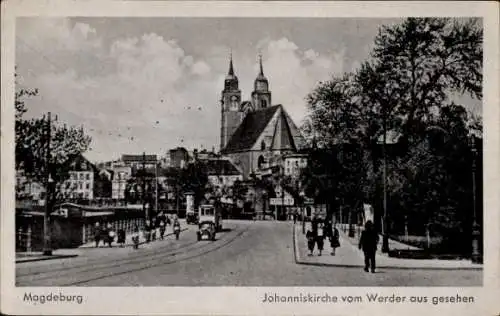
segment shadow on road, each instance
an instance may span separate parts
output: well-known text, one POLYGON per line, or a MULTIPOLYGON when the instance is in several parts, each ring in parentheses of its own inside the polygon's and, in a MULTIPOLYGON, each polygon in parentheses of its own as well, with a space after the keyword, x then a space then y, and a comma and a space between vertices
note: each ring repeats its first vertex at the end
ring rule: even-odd
POLYGON ((224 228, 219 232, 230 232, 233 230, 230 228, 224 228))

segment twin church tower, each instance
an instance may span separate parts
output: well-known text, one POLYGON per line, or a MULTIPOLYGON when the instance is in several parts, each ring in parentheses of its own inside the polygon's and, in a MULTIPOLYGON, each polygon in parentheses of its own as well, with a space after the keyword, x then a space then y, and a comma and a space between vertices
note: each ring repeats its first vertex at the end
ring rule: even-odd
POLYGON ((259 58, 259 72, 254 82, 254 87, 250 101, 242 101, 238 80, 234 70, 232 55, 229 62, 229 70, 224 82, 224 88, 222 92, 221 109, 220 153, 224 156, 230 158, 233 164, 239 167, 242 172, 244 179, 261 170, 275 157, 296 152, 303 146, 304 142, 298 129, 282 105, 272 105, 271 93, 268 80, 264 74, 261 55, 259 58))
POLYGON ((224 88, 222 92, 221 105, 221 151, 225 148, 229 140, 243 120, 247 113, 258 110, 268 108, 271 104, 271 91, 269 91, 269 84, 268 80, 264 75, 262 60, 262 56, 259 56, 259 61, 260 71, 254 82, 254 90, 251 95, 251 101, 241 101, 241 91, 239 88, 239 83, 238 78, 235 74, 232 57, 231 55, 229 63, 229 70, 225 79, 224 88))

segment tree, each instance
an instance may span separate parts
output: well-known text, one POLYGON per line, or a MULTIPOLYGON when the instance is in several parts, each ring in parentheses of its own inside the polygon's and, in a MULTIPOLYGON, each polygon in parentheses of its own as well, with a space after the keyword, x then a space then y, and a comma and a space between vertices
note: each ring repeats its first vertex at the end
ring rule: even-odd
POLYGON ((399 129, 408 137, 422 124, 432 118, 433 111, 449 104, 450 93, 469 93, 473 98, 482 99, 482 52, 483 32, 479 19, 423 18, 408 18, 402 24, 381 28, 375 40, 375 46, 372 53, 372 60, 361 69, 359 78, 371 104, 380 108, 387 108, 386 115, 394 114, 397 118, 393 123, 400 123, 393 128, 399 129))
POLYGON ((328 81, 319 83, 312 92, 307 95, 306 99, 309 112, 309 118, 302 127, 302 131, 305 136, 310 139, 314 138, 319 148, 331 148, 340 143, 352 143, 359 142, 364 135, 364 124, 360 99, 360 88, 355 80, 357 78, 352 74, 346 74, 342 77, 334 77, 328 81))
POLYGON ((398 221, 405 212, 417 219, 423 219, 435 222, 443 221, 443 216, 453 222, 454 227, 467 225, 464 205, 470 205, 470 178, 471 152, 467 140, 469 134, 481 135, 482 125, 480 117, 468 115, 464 108, 451 102, 453 94, 468 94, 477 99, 482 99, 482 52, 483 32, 480 19, 424 18, 408 18, 400 24, 380 28, 371 56, 355 72, 320 83, 307 97, 309 116, 303 128, 304 134, 311 139, 319 139, 318 148, 311 152, 308 168, 302 174, 307 193, 318 199, 335 195, 345 204, 367 199, 379 207, 383 190, 387 192, 389 209, 403 211, 391 212, 394 221, 398 221), (391 133, 400 136, 392 145, 387 136, 391 133))
POLYGON ((87 150, 91 142, 91 138, 85 134, 83 128, 78 128, 62 125, 56 120, 50 124, 50 130, 47 118, 37 118, 25 119, 24 115, 28 110, 26 106, 26 98, 37 95, 39 91, 23 88, 19 88, 15 95, 16 118, 15 127, 15 161, 16 169, 22 169, 27 176, 33 181, 44 184, 48 175, 52 182, 52 187, 46 194, 46 202, 50 209, 63 197, 59 189, 63 182, 68 178, 69 174, 71 159, 87 150), (50 147, 48 147, 48 140, 50 134, 50 147))
POLYGON ((329 81, 320 83, 307 97, 309 112, 309 119, 303 127, 304 133, 311 138, 318 139, 318 148, 311 150, 308 166, 302 174, 302 180, 305 185, 307 195, 315 198, 316 203, 326 203, 328 212, 330 217, 338 200, 349 206, 348 209, 357 211, 363 198, 358 193, 363 192, 364 178, 366 173, 364 161, 365 158, 358 149, 363 148, 366 141, 366 132, 368 128, 360 95, 361 89, 354 74, 346 74, 342 77, 334 77, 329 81))
POLYGON ((208 176, 205 164, 202 161, 196 160, 194 162, 187 165, 186 168, 181 169, 180 171, 178 183, 181 189, 184 193, 190 191, 194 193, 195 206, 197 205, 203 200, 206 186, 208 182, 208 176))
POLYGON ((248 187, 244 185, 243 184, 240 180, 236 180, 233 184, 231 192, 232 192, 232 197, 235 203, 238 204, 238 201, 240 201, 244 202, 248 191, 248 187))

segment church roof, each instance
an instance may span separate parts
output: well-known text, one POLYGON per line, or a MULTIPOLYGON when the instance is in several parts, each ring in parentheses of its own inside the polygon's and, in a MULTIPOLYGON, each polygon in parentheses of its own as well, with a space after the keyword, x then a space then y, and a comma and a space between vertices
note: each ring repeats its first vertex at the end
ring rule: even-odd
POLYGON ((291 150, 296 151, 296 147, 292 137, 291 138, 291 133, 290 128, 287 122, 285 115, 281 115, 275 127, 274 135, 273 136, 272 149, 281 150, 291 150))
POLYGON ((276 105, 271 107, 248 113, 243 120, 230 139, 223 151, 223 152, 233 152, 249 150, 251 149, 270 121, 276 112, 282 105, 276 105))

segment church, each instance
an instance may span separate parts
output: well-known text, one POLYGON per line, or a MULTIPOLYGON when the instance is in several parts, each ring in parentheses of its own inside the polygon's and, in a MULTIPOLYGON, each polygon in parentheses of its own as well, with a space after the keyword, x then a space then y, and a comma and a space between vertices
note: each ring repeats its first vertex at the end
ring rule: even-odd
POLYGON ((259 56, 259 72, 254 82, 253 90, 250 101, 242 101, 238 78, 235 72, 231 55, 229 63, 229 69, 225 81, 220 102, 221 110, 220 153, 224 156, 229 157, 232 161, 243 173, 244 179, 248 179, 250 175, 258 173, 262 169, 268 166, 269 162, 283 155, 297 153, 304 145, 304 140, 297 127, 282 104, 273 105, 269 82, 265 76, 262 61, 262 56, 259 56))

